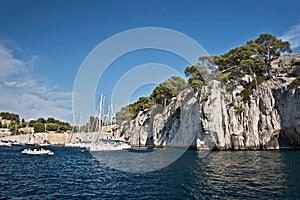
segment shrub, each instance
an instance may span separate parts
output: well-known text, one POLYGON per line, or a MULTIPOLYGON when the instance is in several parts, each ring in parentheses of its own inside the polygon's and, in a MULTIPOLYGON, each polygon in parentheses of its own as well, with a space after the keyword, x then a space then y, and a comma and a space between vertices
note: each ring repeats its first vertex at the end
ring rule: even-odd
POLYGON ((226 84, 229 80, 229 76, 226 74, 221 74, 221 79, 224 84, 226 84))
POLYGON ((229 107, 233 107, 234 105, 234 103, 232 102, 228 104, 229 107))
POLYGON ((300 86, 300 76, 297 76, 295 80, 291 83, 290 82, 289 88, 291 89, 298 88, 296 87, 300 86))
POLYGON ((195 79, 191 79, 191 77, 188 81, 191 87, 195 90, 197 90, 203 87, 204 85, 205 87, 205 83, 203 81, 195 79))
POLYGON ((244 108, 237 106, 234 107, 234 108, 237 113, 241 113, 244 112, 244 108))
POLYGON ((256 83, 258 87, 260 85, 266 80, 267 80, 267 77, 261 76, 257 76, 256 78, 256 82, 255 80, 251 81, 247 87, 249 89, 255 89, 256 87, 256 83))
POLYGON ((242 90, 240 95, 242 96, 244 102, 247 102, 249 98, 253 93, 253 90, 251 89, 246 89, 242 90))

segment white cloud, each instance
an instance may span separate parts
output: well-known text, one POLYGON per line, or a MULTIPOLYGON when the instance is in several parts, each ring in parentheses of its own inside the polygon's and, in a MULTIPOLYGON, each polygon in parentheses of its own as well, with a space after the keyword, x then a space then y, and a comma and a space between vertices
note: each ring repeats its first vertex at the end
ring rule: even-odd
POLYGON ((13 50, 6 48, 4 45, 0 44, 0 78, 4 78, 20 72, 22 71, 23 72, 26 68, 26 62, 14 58, 13 54, 13 50))
POLYGON ((30 87, 34 86, 34 85, 33 81, 21 82, 12 81, 8 82, 10 81, 5 81, 4 84, 6 86, 20 88, 30 87))
POLYGON ((298 24, 292 27, 281 36, 280 38, 285 41, 289 41, 291 45, 292 48, 296 48, 300 46, 300 24, 298 24))
POLYGON ((14 55, 15 49, 11 49, 0 43, 0 95, 1 93, 0 102, 0 111, 7 111, 20 114, 21 117, 26 119, 42 117, 46 118, 49 117, 54 117, 61 120, 71 121, 72 117, 71 104, 72 106, 72 92, 63 92, 58 85, 51 85, 45 81, 41 82, 36 78, 30 76, 32 67, 37 56, 33 56, 28 60, 23 60, 15 57, 14 55))

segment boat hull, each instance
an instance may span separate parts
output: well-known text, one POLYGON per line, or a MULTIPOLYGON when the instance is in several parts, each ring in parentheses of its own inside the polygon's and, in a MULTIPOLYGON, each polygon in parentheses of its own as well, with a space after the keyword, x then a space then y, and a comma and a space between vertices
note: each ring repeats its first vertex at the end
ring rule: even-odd
POLYGON ((126 150, 131 148, 131 146, 127 144, 121 144, 117 145, 109 143, 94 143, 96 144, 91 144, 88 149, 88 150, 92 152, 99 151, 115 151, 126 150))
POLYGON ((52 151, 48 150, 43 150, 33 149, 35 150, 28 149, 24 149, 21 153, 24 155, 54 155, 54 153, 52 151))
POLYGON ((65 143, 66 144, 63 146, 67 147, 80 148, 84 148, 88 145, 85 143, 65 143))

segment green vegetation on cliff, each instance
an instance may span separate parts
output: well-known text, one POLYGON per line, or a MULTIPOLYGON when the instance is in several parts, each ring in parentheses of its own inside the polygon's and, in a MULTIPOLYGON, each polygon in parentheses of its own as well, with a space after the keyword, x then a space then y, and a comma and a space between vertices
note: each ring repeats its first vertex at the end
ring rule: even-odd
POLYGON ((135 118, 137 115, 139 111, 150 108, 154 105, 155 105, 155 102, 150 99, 150 97, 140 97, 137 102, 130 104, 124 107, 118 112, 116 114, 116 121, 119 125, 120 124, 124 121, 128 121, 135 118))
POLYGON ((225 72, 230 71, 230 78, 242 77, 246 74, 251 74, 262 75, 268 72, 270 66, 270 62, 275 59, 279 57, 282 53, 286 52, 290 53, 292 50, 289 42, 285 42, 273 35, 264 33, 259 36, 259 37, 254 40, 250 40, 245 44, 239 47, 230 50, 226 53, 222 55, 218 56, 212 56, 213 61, 219 66, 219 71, 225 72))
MULTIPOLYGON (((243 84, 244 88, 240 95, 246 103, 257 87, 270 77, 269 73, 271 61, 279 57, 284 52, 290 53, 292 50, 289 42, 283 41, 270 34, 264 33, 257 38, 249 41, 244 45, 234 48, 219 56, 201 56, 196 64, 187 67, 184 72, 188 80, 188 84, 182 79, 179 77, 172 77, 157 86, 153 91, 150 97, 142 97, 136 102, 122 108, 116 115, 116 119, 119 124, 130 119, 134 119, 140 111, 151 107, 156 103, 165 106, 181 91, 190 86, 196 91, 200 91, 203 86, 207 85, 208 82, 213 79, 222 80, 224 84, 231 83, 229 82, 239 80, 246 75, 250 75, 253 81, 243 84)), ((300 82, 298 78, 290 85, 291 88, 298 86, 300 82)), ((242 112, 242 109, 236 108, 236 112, 242 112)))
POLYGON ((120 124, 124 121, 127 121, 136 118, 136 117, 140 111, 151 108, 153 106, 157 103, 158 104, 167 105, 174 96, 175 98, 178 93, 186 88, 187 88, 187 83, 181 78, 176 76, 172 76, 171 78, 159 84, 153 91, 150 97, 140 97, 137 102, 128 105, 124 107, 118 112, 116 114, 116 120, 118 124, 120 124))
POLYGON ((297 76, 296 78, 289 86, 290 89, 294 89, 298 87, 299 85, 300 87, 300 76, 297 76))
POLYGON ((184 90, 187 86, 186 81, 181 78, 176 76, 172 76, 171 78, 159 84, 153 91, 151 95, 151 99, 158 104, 167 105, 172 98, 176 96, 179 92, 184 90))

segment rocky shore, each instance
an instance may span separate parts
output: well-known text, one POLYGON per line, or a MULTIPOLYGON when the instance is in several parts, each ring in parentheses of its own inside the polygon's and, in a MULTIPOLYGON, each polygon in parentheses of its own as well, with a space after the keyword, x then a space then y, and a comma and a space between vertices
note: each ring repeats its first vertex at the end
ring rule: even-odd
MULTIPOLYGON (((98 132, 88 133, 84 132, 78 133, 64 132, 66 133, 58 133, 54 132, 48 133, 43 132, 41 133, 24 134, 18 135, 13 135, 7 136, 0 138, 1 142, 16 142, 22 145, 30 144, 34 145, 38 145, 47 141, 49 144, 54 145, 62 146, 66 143, 74 143, 85 142, 94 141, 97 137, 99 133, 98 132)), ((105 134, 104 137, 106 138, 110 138, 110 134, 105 134)))
MULTIPOLYGON (((83 137, 83 135, 76 134, 75 133, 71 139, 71 133, 31 133, 33 134, 28 134, 14 135, 8 136, 1 138, 1 141, 7 142, 10 141, 15 141, 21 144, 21 145, 32 144, 37 145, 44 142, 44 141, 48 141, 51 145, 63 145, 68 142, 71 141, 71 142, 75 142, 79 141, 79 138, 83 137)), ((85 134, 84 136, 87 137, 85 134)))
POLYGON ((290 88, 289 86, 300 74, 300 53, 296 54, 284 55, 275 60, 271 64, 271 68, 269 74, 269 78, 263 82, 245 99, 241 94, 245 89, 245 85, 253 81, 255 77, 247 75, 241 79, 225 84, 217 80, 213 80, 199 91, 195 92, 191 89, 187 89, 182 92, 165 107, 159 106, 147 110, 141 111, 135 119, 128 122, 124 122, 122 128, 129 139, 132 145, 141 146, 154 146, 159 147, 163 146, 190 147, 200 149, 234 150, 253 149, 264 149, 297 148, 300 146, 300 87, 290 88))

